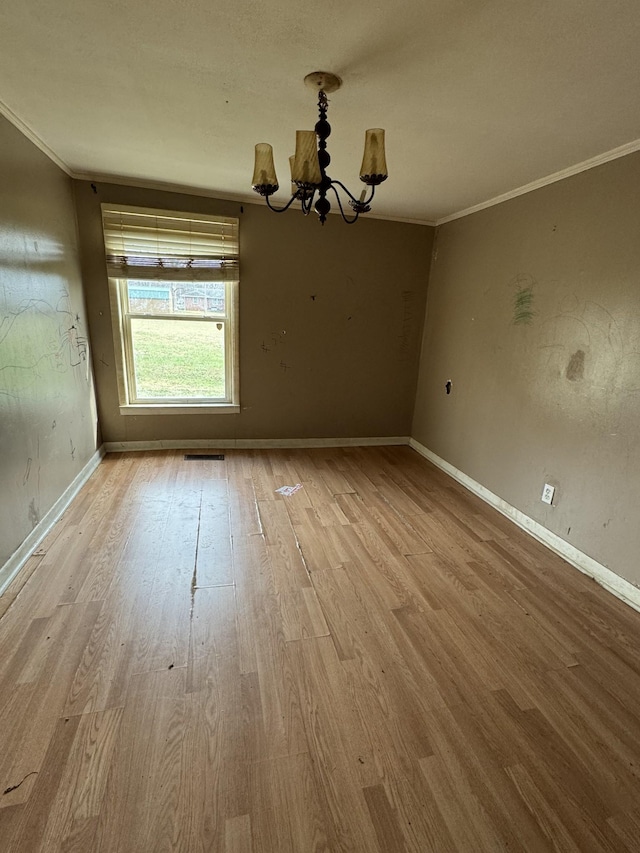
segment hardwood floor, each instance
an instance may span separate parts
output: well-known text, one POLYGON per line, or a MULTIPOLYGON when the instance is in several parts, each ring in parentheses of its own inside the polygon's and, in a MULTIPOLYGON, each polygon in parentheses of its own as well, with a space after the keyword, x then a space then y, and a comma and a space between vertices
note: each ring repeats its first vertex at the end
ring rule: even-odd
POLYGON ((0 850, 10 853, 141 853, 163 851, 242 853, 304 853, 308 851, 523 853, 637 853, 640 849, 640 617, 405 447, 302 451, 225 451, 225 461, 184 461, 183 451, 109 455, 0 602, 0 850), (304 484, 291 498, 275 493, 278 486, 304 484))

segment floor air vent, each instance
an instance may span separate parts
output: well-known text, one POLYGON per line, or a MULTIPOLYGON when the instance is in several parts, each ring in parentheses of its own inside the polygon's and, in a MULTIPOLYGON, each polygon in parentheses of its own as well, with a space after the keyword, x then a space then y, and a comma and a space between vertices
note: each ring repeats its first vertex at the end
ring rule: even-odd
POLYGON ((184 454, 184 460, 213 460, 220 461, 225 459, 224 454, 184 454))

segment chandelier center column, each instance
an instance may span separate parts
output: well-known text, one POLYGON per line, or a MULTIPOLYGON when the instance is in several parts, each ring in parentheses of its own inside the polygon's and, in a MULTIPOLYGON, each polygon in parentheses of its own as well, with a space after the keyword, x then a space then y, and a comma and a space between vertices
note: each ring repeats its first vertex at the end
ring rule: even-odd
POLYGON ((326 171, 331 161, 326 142, 331 133, 331 127, 327 119, 328 101, 325 91, 321 90, 318 96, 319 119, 315 126, 315 131, 318 138, 318 157, 322 178, 318 191, 319 196, 314 206, 322 224, 324 223, 331 207, 327 194, 332 182, 326 171))

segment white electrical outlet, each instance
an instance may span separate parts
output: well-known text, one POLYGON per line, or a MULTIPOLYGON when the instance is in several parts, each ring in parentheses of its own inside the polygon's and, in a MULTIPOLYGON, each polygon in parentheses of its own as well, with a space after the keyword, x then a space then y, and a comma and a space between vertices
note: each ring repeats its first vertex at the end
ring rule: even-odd
POLYGON ((544 484, 541 499, 544 502, 550 505, 552 504, 555 491, 555 487, 548 484, 544 484))

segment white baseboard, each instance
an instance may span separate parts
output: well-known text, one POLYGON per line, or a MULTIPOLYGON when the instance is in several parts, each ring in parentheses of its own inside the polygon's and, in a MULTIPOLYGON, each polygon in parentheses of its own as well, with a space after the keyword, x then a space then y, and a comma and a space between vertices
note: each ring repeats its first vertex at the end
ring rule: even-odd
POLYGON ((438 456, 411 437, 408 444, 424 457, 531 535, 580 571, 591 577, 606 589, 634 609, 640 611, 640 589, 572 545, 492 492, 469 476, 438 456))
POLYGON ((51 508, 0 570, 0 595, 1 595, 55 524, 100 463, 105 453, 104 447, 100 447, 94 454, 51 508))
POLYGON ((207 439, 107 442, 103 445, 106 452, 117 452, 171 449, 258 449, 281 448, 285 449, 335 447, 368 446, 401 445, 409 444, 409 436, 384 437, 334 438, 284 439, 207 439))

